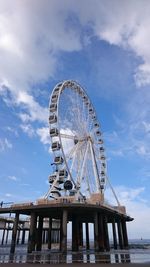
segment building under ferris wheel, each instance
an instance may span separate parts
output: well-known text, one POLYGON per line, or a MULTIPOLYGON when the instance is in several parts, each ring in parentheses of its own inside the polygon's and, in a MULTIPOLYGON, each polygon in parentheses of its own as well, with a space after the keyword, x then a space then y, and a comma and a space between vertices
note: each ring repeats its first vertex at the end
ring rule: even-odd
POLYGON ((94 108, 91 101, 83 88, 77 82, 70 80, 57 83, 51 94, 49 106, 49 132, 51 140, 51 151, 53 155, 53 160, 51 163, 53 171, 49 176, 49 189, 43 198, 39 199, 34 203, 14 204, 7 208, 3 207, 0 208, 0 214, 11 213, 15 214, 11 246, 11 253, 15 252, 16 238, 18 229, 19 217, 21 214, 30 216, 30 225, 28 247, 28 253, 32 253, 34 250, 38 251, 42 250, 43 231, 47 232, 47 239, 48 249, 51 250, 52 246, 52 237, 53 225, 57 221, 59 226, 57 229, 57 242, 59 245, 59 250, 63 252, 67 252, 67 226, 70 221, 72 228, 72 251, 79 251, 82 247, 85 239, 85 248, 89 251, 90 245, 89 223, 93 225, 94 239, 94 246, 96 251, 110 251, 109 229, 108 225, 112 226, 113 247, 123 249, 128 247, 128 239, 126 223, 133 220, 126 212, 125 207, 121 206, 107 175, 107 167, 104 143, 100 125, 94 108), (111 191, 116 201, 116 205, 109 204, 105 197, 105 193, 108 187, 111 191), (46 230, 43 227, 45 218, 49 222, 46 230), (85 226, 85 231, 82 230, 85 226), (85 233, 84 239, 83 232, 85 233))

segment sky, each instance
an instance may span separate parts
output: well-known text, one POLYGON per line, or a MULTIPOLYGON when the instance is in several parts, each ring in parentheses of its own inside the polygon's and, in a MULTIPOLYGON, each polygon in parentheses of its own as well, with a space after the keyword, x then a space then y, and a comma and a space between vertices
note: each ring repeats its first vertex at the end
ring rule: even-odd
POLYGON ((103 134, 107 156, 108 170, 108 175, 121 204, 126 206, 127 213, 136 220, 128 224, 129 238, 150 238, 150 230, 149 226, 150 216, 150 122, 149 114, 150 110, 150 20, 149 12, 150 6, 150 0, 84 0, 80 1, 72 0, 13 0, 0 0, 0 170, 0 200, 6 202, 18 202, 33 201, 45 194, 48 190, 48 175, 52 173, 51 164, 52 156, 49 151, 50 141, 48 130, 48 112, 49 98, 53 88, 61 80, 72 79, 80 83, 86 90, 96 110, 103 134))

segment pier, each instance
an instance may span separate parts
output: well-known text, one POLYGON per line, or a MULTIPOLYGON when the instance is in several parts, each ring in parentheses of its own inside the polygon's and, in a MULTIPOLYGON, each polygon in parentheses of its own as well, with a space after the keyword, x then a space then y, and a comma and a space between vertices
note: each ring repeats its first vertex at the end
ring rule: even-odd
POLYGON ((131 221, 134 219, 127 215, 123 206, 118 207, 114 207, 100 203, 91 203, 72 200, 68 198, 61 198, 58 200, 40 200, 35 203, 30 202, 22 204, 14 204, 9 207, 0 207, 0 214, 12 214, 15 216, 11 219, 3 220, 3 228, 1 219, 1 230, 3 231, 1 243, 3 245, 5 236, 5 243, 8 239, 8 231, 12 231, 10 252, 12 255, 15 251, 15 248, 19 241, 24 245, 26 233, 28 233, 27 249, 28 253, 32 253, 34 251, 41 251, 44 243, 47 245, 47 249, 51 250, 51 246, 52 242, 57 242, 59 245, 59 251, 63 252, 67 252, 67 226, 70 221, 72 224, 72 251, 79 251, 83 245, 83 224, 85 228, 86 244, 86 249, 90 250, 89 225, 92 222, 94 231, 94 243, 95 251, 110 251, 110 241, 108 228, 108 224, 111 224, 113 236, 113 249, 123 249, 128 248, 128 237, 126 223, 131 221), (22 214, 28 216, 28 220, 20 220, 22 214), (11 230, 9 226, 10 222, 12 226, 11 230))

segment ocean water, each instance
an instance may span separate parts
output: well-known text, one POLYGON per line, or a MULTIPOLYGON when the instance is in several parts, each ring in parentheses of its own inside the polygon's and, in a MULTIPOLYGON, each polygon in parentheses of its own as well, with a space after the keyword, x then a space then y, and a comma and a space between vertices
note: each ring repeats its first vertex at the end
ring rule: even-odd
POLYGON ((4 245, 0 245, 0 263, 6 263, 10 262, 15 263, 27 263, 25 262, 32 263, 72 263, 76 262, 83 263, 130 263, 128 262, 135 263, 150 263, 150 239, 140 240, 129 240, 130 248, 127 250, 114 250, 113 248, 108 252, 95 252, 93 246, 93 242, 91 242, 91 249, 87 252, 84 247, 77 252, 71 252, 69 241, 68 244, 68 249, 67 253, 60 253, 57 245, 53 245, 51 252, 47 248, 44 244, 41 252, 32 252, 31 254, 27 254, 27 245, 17 245, 14 255, 10 255, 10 244, 4 245))

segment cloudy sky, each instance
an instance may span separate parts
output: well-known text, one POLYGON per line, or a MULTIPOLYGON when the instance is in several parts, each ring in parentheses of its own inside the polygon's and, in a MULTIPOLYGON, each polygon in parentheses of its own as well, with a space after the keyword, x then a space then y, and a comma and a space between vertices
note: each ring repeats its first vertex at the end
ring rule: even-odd
POLYGON ((72 0, 26 0, 18 1, 0 0, 0 170, 0 200, 7 202, 14 202, 34 200, 46 193, 48 189, 47 177, 52 172, 50 164, 51 156, 49 152, 48 119, 48 105, 51 92, 56 83, 62 80, 71 79, 78 81, 86 90, 96 109, 104 137, 108 161, 108 175, 116 191, 121 204, 126 205, 128 213, 136 219, 128 225, 130 238, 150 238, 150 230, 148 224, 150 220, 150 120, 149 116, 150 106, 150 17, 150 0, 84 0, 80 1, 72 0))

